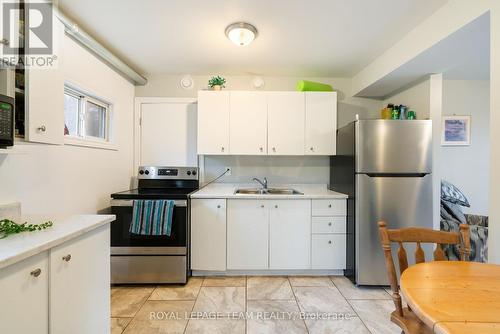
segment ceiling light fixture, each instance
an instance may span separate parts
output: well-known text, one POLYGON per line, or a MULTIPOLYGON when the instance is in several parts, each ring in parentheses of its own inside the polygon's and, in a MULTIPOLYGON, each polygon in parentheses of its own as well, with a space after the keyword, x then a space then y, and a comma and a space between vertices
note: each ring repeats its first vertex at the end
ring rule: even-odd
POLYGON ((248 23, 244 22, 237 22, 232 24, 231 24, 226 28, 225 33, 229 40, 230 40, 235 44, 239 46, 244 46, 248 45, 257 37, 258 33, 256 27, 248 23))

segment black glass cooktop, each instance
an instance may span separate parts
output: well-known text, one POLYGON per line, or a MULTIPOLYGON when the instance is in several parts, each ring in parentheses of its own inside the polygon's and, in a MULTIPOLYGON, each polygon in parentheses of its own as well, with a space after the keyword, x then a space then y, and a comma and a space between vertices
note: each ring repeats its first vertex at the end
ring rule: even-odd
POLYGON ((111 199, 128 199, 126 200, 135 199, 186 199, 187 195, 197 190, 196 188, 185 188, 179 189, 172 188, 168 189, 134 189, 112 194, 111 195, 111 199))

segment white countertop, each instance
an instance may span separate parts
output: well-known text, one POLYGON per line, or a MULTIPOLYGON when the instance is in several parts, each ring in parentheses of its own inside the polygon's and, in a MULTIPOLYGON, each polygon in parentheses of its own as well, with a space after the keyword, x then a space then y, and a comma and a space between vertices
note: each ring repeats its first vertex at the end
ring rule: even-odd
MULTIPOLYGON (((116 217, 113 215, 77 215, 60 218, 49 219, 53 222, 53 226, 41 231, 27 232, 9 236, 0 240, 0 269, 52 248, 69 240, 84 234, 96 228, 114 221, 116 217)), ((27 222, 35 224, 42 223, 46 220, 34 219, 28 219, 27 222)))
POLYGON ((261 185, 255 184, 212 183, 194 193, 189 197, 194 198, 238 198, 261 199, 344 199, 348 197, 347 195, 329 190, 328 189, 326 184, 290 184, 286 185, 280 184, 270 184, 268 188, 279 188, 294 189, 304 194, 302 195, 280 195, 258 194, 235 194, 235 190, 239 188, 259 188, 261 185))

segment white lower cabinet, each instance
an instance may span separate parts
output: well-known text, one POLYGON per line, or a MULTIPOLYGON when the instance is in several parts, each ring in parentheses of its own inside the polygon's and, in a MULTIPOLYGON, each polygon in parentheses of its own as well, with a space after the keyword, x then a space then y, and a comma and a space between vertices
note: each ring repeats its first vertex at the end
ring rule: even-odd
POLYGON ((311 270, 338 270, 345 269, 346 259, 346 234, 345 199, 193 199, 191 203, 191 269, 197 271, 260 271, 271 270, 280 271, 293 270, 298 271, 311 270))
POLYGON ((48 312, 49 305, 48 296, 49 274, 49 259, 48 252, 44 252, 9 266, 0 270, 0 333, 33 334, 37 334, 48 333, 49 327, 48 323, 49 319, 48 312))
POLYGON ((226 271, 226 199, 193 199, 191 202, 191 270, 226 271))
POLYGON ((103 333, 103 329, 110 328, 110 267, 109 263, 110 253, 110 226, 106 225, 77 238, 73 239, 51 249, 50 258, 50 334, 69 334, 103 333))
POLYGON ((95 229, 79 237, 70 240, 49 250, 30 257, 24 260, 1 269, 0 274, 0 333, 31 334, 67 334, 110 333, 110 226, 106 225, 95 229))
POLYGON ((269 250, 270 258, 269 269, 310 269, 310 246, 311 224, 311 200, 282 200, 270 202, 270 225, 269 229, 270 233, 270 252, 269 250))
POLYGON ((268 257, 269 235, 269 202, 265 200, 228 200, 227 217, 227 269, 232 270, 260 270, 267 269, 269 264, 268 257))
POLYGON ((346 263, 346 234, 312 234, 312 269, 345 269, 346 263))

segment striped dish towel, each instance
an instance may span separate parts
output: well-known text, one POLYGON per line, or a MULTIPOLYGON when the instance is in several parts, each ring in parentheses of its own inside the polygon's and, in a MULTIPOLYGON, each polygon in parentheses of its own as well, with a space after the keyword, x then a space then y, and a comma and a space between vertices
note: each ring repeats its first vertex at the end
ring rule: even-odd
POLYGON ((174 201, 170 200, 134 200, 133 205, 133 212, 132 223, 131 221, 129 232, 133 234, 144 235, 163 235, 170 236, 171 234, 173 210, 174 210, 174 201))

